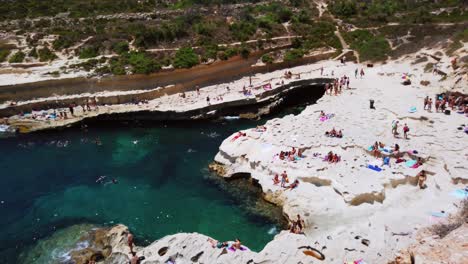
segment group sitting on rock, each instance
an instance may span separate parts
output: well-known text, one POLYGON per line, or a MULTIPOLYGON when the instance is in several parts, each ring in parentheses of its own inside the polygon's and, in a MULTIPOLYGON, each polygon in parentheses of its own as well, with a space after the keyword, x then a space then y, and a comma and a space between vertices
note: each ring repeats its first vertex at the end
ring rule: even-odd
POLYGON ((299 214, 297 216, 297 221, 291 220, 290 227, 289 229, 291 233, 298 234, 303 234, 303 230, 305 227, 305 223, 303 219, 302 220, 299 214))
POLYGON ((330 137, 334 137, 341 138, 343 137, 342 130, 336 131, 334 127, 331 131, 327 131, 325 132, 325 136, 330 137))
POLYGON ((324 159, 324 161, 326 161, 330 163, 339 163, 337 162, 341 161, 341 157, 335 153, 335 155, 331 150, 326 156, 324 159))
POLYGON ((219 248, 217 249, 227 248, 231 250, 232 251, 241 250, 245 250, 246 248, 242 246, 241 242, 237 237, 234 242, 230 241, 232 242, 227 241, 223 242, 216 240, 210 238, 209 237, 207 241, 211 244, 213 248, 219 248))
POLYGON ((293 146, 291 151, 281 151, 279 154, 279 159, 281 160, 285 160, 293 161, 303 158, 303 153, 302 149, 298 149, 296 152, 296 150, 293 146))

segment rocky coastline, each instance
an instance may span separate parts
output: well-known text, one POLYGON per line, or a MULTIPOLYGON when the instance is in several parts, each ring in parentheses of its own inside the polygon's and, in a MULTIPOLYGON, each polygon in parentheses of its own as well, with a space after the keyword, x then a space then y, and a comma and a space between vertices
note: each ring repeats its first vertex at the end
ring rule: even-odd
MULTIPOLYGON (((321 87, 335 77, 350 76, 350 89, 345 89, 338 95, 326 94, 299 114, 272 119, 265 124, 266 129, 253 128, 238 132, 223 141, 211 169, 223 177, 249 177, 261 188, 266 200, 281 207, 289 220, 300 214, 306 223, 302 234, 293 234, 286 230, 281 232, 258 253, 249 250, 233 252, 212 247, 207 236, 196 233, 182 233, 166 236, 145 247, 133 247, 137 255, 145 258, 144 263, 313 263, 335 263, 361 260, 367 263, 390 263, 396 258, 404 259, 397 263, 410 263, 412 257, 419 263, 439 263, 444 254, 436 254, 425 260, 426 251, 417 249, 418 245, 442 242, 443 237, 422 240, 418 238, 436 224, 450 224, 451 215, 456 215, 463 201, 457 194, 467 182, 465 165, 468 154, 463 126, 467 123, 465 114, 454 111, 450 114, 423 110, 422 103, 426 96, 433 97, 441 93, 452 92, 467 94, 468 76, 459 70, 451 70, 449 57, 441 58, 438 63, 449 74, 444 77, 425 71, 423 64, 411 64, 420 54, 368 68, 353 63, 343 64, 330 61, 315 65, 298 66, 290 69, 294 74, 300 73, 300 81, 285 79, 280 71, 255 76, 256 81, 251 95, 245 95, 243 86, 249 83, 248 77, 225 85, 201 88, 201 96, 194 92, 166 96, 149 103, 111 107, 85 118, 107 118, 111 116, 129 119, 128 112, 145 114, 157 111, 179 115, 190 114, 181 119, 202 119, 230 115, 230 108, 247 107, 249 112, 263 113, 262 108, 270 109, 289 92, 302 90, 296 87, 321 87), (381 166, 381 158, 374 158, 369 148, 376 140, 388 146, 399 144, 403 158, 407 161, 420 158, 424 164, 414 169, 393 159, 390 167, 381 166), (284 189, 273 182, 274 175, 286 171, 291 181, 298 180, 298 188, 284 189), (409 139, 391 134, 391 123, 396 120, 410 126, 409 139), (303 157, 293 161, 280 159, 278 154, 292 148, 303 151, 303 157), (322 161, 328 151, 340 154, 341 161, 335 164, 322 161), (327 137, 323 134, 333 128, 344 130, 344 138, 327 137), (428 178, 425 188, 419 188, 416 183, 421 170, 426 171, 428 178), (204 98, 224 97, 219 102, 208 105, 204 98), (411 85, 402 85, 402 76, 411 76, 411 85), (365 76, 354 77, 355 69, 365 69, 365 76), (330 114, 326 120, 320 120, 320 111, 330 114), (378 172, 368 167, 375 164, 382 168, 378 172), (374 101, 374 107, 370 108, 370 100, 374 101), (268 83, 273 89, 264 89, 268 83)), ((118 225, 105 231, 106 244, 98 253, 104 256, 98 263, 124 263, 130 260, 129 248, 127 244, 128 228, 118 225), (110 247, 113 253, 103 251, 110 247)), ((30 126, 27 131, 67 126, 80 120, 71 120, 51 125, 44 122, 39 126, 30 126)), ((460 234, 467 226, 462 224, 450 237, 456 237, 456 247, 463 243, 460 234)), ((460 252, 451 260, 462 263, 468 258, 465 252, 460 252)), ((7 122, 19 128, 20 122, 11 117, 7 122)), ((300 93, 291 98, 301 98, 300 93)))

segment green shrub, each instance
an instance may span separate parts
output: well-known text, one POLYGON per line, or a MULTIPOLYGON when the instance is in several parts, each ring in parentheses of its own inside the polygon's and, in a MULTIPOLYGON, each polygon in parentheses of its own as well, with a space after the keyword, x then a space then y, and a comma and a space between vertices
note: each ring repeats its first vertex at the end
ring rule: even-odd
POLYGON ((125 65, 122 59, 111 59, 109 67, 111 72, 115 75, 124 75, 126 74, 125 65))
POLYGON ((391 50, 390 46, 387 40, 381 35, 375 36, 369 31, 365 30, 356 30, 345 34, 345 37, 350 44, 351 42, 351 48, 357 50, 362 61, 367 61, 365 60, 374 61, 381 61, 386 60, 391 50))
POLYGON ((0 47, 0 62, 1 62, 5 61, 8 56, 9 55, 11 51, 7 49, 1 49, 0 47))
POLYGON ((58 57, 52 52, 50 50, 48 47, 44 47, 44 48, 38 50, 39 61, 43 62, 48 61, 52 61, 58 57))
POLYGON ((23 62, 23 61, 25 57, 25 53, 21 52, 23 51, 19 51, 17 52, 10 57, 9 62, 10 63, 19 63, 23 62))
POLYGON ((246 41, 247 40, 256 32, 257 28, 257 27, 254 23, 248 22, 237 22, 239 23, 234 23, 230 26, 230 30, 232 33, 235 39, 242 41, 246 41))
POLYGON ((79 54, 79 58, 82 59, 93 58, 99 55, 99 48, 97 47, 92 46, 90 47, 81 48, 79 54))
POLYGON ((199 64, 199 60, 198 55, 194 52, 192 48, 191 48, 185 47, 187 48, 181 48, 176 52, 174 60, 173 65, 176 68, 190 68, 198 64, 199 64))
POLYGON ((354 15, 357 14, 357 9, 356 2, 352 0, 340 0, 338 1, 334 1, 330 7, 331 12, 336 15, 342 17, 349 17, 354 15))
POLYGON ((131 52, 127 54, 128 58, 128 62, 132 67, 132 73, 139 74, 148 74, 160 69, 161 68, 159 64, 157 64, 155 60, 145 52, 131 52))
POLYGON ((286 52, 284 57, 284 61, 293 61, 303 57, 304 55, 304 51, 301 49, 293 49, 286 52))
POLYGON ((225 54, 227 57, 228 58, 230 58, 239 54, 239 52, 238 48, 234 47, 229 47, 231 48, 226 49, 225 54))
POLYGON ((261 58, 262 62, 268 64, 274 63, 273 62, 273 58, 267 54, 264 54, 261 58))
POLYGON ((127 41, 119 41, 121 42, 114 43, 112 47, 113 51, 117 53, 117 54, 121 54, 125 53, 129 51, 129 45, 127 41))
POLYGON ((211 45, 205 45, 204 48, 204 53, 202 59, 203 61, 207 61, 209 59, 217 59, 218 50, 219 50, 218 46, 213 44, 211 45))
POLYGON ((248 47, 243 43, 242 44, 239 50, 239 54, 240 54, 242 58, 247 59, 249 57, 250 53, 250 51, 248 47))
POLYGON ((36 58, 37 60, 38 56, 38 53, 36 49, 36 47, 33 47, 28 54, 29 57, 36 58))

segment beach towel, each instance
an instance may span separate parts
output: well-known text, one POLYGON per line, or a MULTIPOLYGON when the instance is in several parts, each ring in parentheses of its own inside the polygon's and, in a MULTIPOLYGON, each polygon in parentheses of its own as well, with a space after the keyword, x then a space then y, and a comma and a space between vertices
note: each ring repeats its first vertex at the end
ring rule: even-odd
POLYGON ((415 165, 417 162, 416 160, 409 160, 405 162, 405 164, 407 167, 411 167, 415 165))
POLYGON ((468 198, 468 190, 466 189, 458 189, 454 191, 451 194, 457 198, 461 199, 465 199, 468 198))
POLYGON ((413 106, 414 107, 410 107, 408 111, 410 113, 415 113, 417 110, 417 108, 413 106))
POLYGON ((368 151, 373 151, 374 149, 373 145, 372 147, 371 145, 369 148, 368 146, 368 151))
POLYGON ((383 170, 382 169, 375 165, 367 165, 367 169, 368 168, 375 171, 379 172, 383 170))
POLYGON ((430 212, 431 216, 440 218, 444 218, 448 216, 447 215, 445 212, 431 212, 431 214, 430 212))

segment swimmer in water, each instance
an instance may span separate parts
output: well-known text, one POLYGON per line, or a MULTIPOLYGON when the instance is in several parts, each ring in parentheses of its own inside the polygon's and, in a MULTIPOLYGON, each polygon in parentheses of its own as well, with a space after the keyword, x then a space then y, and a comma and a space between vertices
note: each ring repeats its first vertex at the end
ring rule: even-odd
POLYGON ((114 178, 113 177, 112 182, 113 184, 117 184, 119 182, 114 178))
POLYGON ((96 183, 100 183, 107 177, 105 176, 100 176, 96 181, 96 183))

